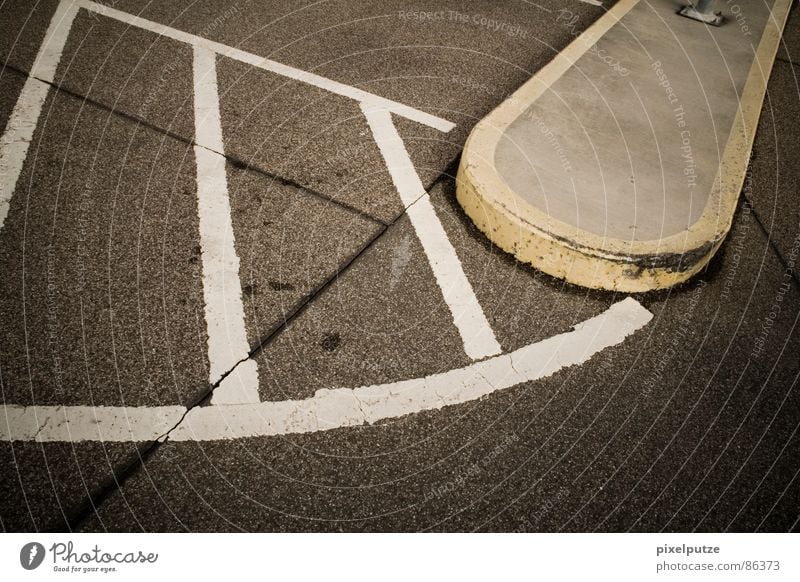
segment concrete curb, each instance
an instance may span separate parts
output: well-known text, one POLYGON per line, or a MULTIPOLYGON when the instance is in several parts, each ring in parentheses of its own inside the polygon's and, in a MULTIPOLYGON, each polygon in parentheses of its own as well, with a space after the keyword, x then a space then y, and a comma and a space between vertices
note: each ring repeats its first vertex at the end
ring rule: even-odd
POLYGON ((730 229, 747 168, 768 81, 792 0, 776 0, 750 69, 714 184, 701 217, 685 231, 656 240, 626 240, 597 235, 554 218, 524 200, 509 187, 494 167, 495 151, 506 129, 592 46, 636 5, 640 0, 621 0, 555 58, 474 128, 464 147, 457 178, 457 198, 463 209, 481 231, 502 249, 550 275, 586 287, 626 292, 640 292, 667 288, 687 280, 703 268, 717 251, 730 229))

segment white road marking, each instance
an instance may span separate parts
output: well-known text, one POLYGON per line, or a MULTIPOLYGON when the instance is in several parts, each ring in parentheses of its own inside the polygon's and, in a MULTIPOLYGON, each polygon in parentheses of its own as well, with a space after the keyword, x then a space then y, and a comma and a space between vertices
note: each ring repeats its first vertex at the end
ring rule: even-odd
POLYGON ((78 0, 81 6, 91 11, 194 46, 205 48, 218 54, 281 75, 372 106, 386 109, 398 115, 444 132, 449 132, 456 124, 408 106, 303 70, 299 69, 235 48, 129 14, 104 5, 97 4, 89 0, 78 0))
POLYGON ((501 348, 465 274, 460 261, 439 219, 421 182, 388 110, 375 108, 362 104, 363 111, 395 185, 422 246, 463 341, 466 354, 474 360, 498 354, 501 348))
POLYGON ((49 84, 53 81, 77 8, 72 2, 62 1, 56 9, 34 63, 13 110, 7 121, 6 129, 0 141, 0 230, 8 214, 11 199, 14 193, 41 111, 49 90, 49 84))
POLYGON ((0 417, 0 441, 76 442, 80 441, 141 442, 156 440, 179 422, 186 409, 181 406, 143 407, 37 406, 3 405, 0 417))
MULTIPOLYGON (((619 344, 651 320, 652 314, 631 297, 613 305, 602 314, 576 325, 573 330, 521 348, 514 352, 473 363, 466 367, 422 378, 350 389, 319 390, 309 399, 193 408, 186 417, 168 436, 170 441, 204 441, 313 432, 374 423, 381 420, 472 401, 497 391, 552 375, 564 367, 581 364, 605 348, 619 344)), ((31 406, 3 405, 0 416, 6 423, 0 423, 0 440, 49 442, 92 440, 115 441, 149 441, 158 439, 179 421, 186 409, 176 406, 146 408, 62 406, 31 406)))
POLYGON ((579 0, 580 2, 588 4, 595 6, 603 6, 603 2, 599 0, 579 0))
MULTIPOLYGON (((208 338, 208 354, 210 365, 209 381, 213 384, 250 355, 245 327, 239 275, 239 260, 235 248, 226 173, 226 160, 223 156, 224 148, 219 108, 215 53, 202 47, 195 46, 193 67, 194 85, 195 143, 194 149, 197 167, 197 187, 199 226, 202 255, 203 287, 208 338)), ((254 364, 240 367, 234 377, 229 377, 214 391, 212 403, 217 404, 234 404, 259 401, 257 368, 254 364)))
POLYGON ((258 390, 258 373, 257 362, 253 359, 248 359, 233 366, 235 366, 213 391, 211 403, 215 405, 220 404, 244 404, 261 402, 258 390))
POLYGON ((85 0, 63 1, 58 7, 29 78, 16 105, 2 142, 2 184, 0 212, 5 215, 43 104, 54 74, 78 6, 193 45, 194 71, 197 179, 204 290, 209 341, 210 381, 216 384, 228 370, 211 399, 215 406, 193 408, 187 415, 183 406, 135 407, 43 406, 1 405, 0 440, 49 442, 100 441, 148 441, 160 439, 169 431, 172 440, 206 440, 310 432, 367 423, 474 400, 498 390, 551 375, 565 366, 581 364, 606 347, 620 343, 653 317, 633 299, 625 299, 599 316, 575 326, 574 330, 499 356, 500 348, 417 174, 391 118, 392 113, 447 132, 455 125, 445 120, 352 87, 85 0), (488 358, 466 367, 419 379, 350 389, 319 390, 314 397, 302 401, 258 402, 256 362, 249 358, 229 203, 216 74, 216 53, 358 100, 363 109, 396 187, 405 205, 464 341, 465 350, 473 359, 488 358))

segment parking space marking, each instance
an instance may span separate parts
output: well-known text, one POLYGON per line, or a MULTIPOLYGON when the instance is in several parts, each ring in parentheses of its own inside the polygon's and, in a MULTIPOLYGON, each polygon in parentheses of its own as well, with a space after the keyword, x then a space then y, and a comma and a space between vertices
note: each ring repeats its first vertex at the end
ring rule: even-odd
POLYGON ((0 441, 72 442, 89 441, 114 442, 144 442, 157 440, 178 423, 187 410, 181 406, 146 407, 60 406, 31 406, 3 405, 0 426, 0 441))
MULTIPOLYGON (((574 330, 534 343, 506 355, 501 349, 415 169, 392 118, 393 113, 447 132, 455 124, 415 109, 303 71, 84 0, 63 0, 55 13, 34 68, 39 80, 30 77, 15 108, 15 122, 4 136, 3 151, 21 159, 21 166, 78 6, 192 45, 194 50, 193 63, 195 119, 195 154, 205 310, 209 341, 210 382, 217 385, 210 407, 157 406, 153 407, 31 406, 3 404, 0 413, 0 440, 49 442, 88 441, 213 440, 238 437, 310 432, 363 424, 474 400, 495 391, 548 376, 566 366, 579 365, 604 348, 617 344, 650 321, 653 315, 631 297, 611 306, 605 313, 574 326, 574 330), (463 341, 466 353, 476 361, 466 367, 426 377, 352 389, 323 389, 304 401, 259 402, 257 363, 249 356, 228 191, 216 72, 217 55, 226 56, 358 100, 413 225, 463 341)), ((4 184, 4 196, 10 197, 14 187, 4 184)))
POLYGON ((500 390, 550 376, 565 367, 582 364, 604 349, 619 344, 651 320, 653 315, 633 298, 626 298, 599 315, 576 325, 573 330, 526 346, 508 354, 500 355, 443 373, 421 378, 352 389, 343 388, 318 390, 312 398, 301 400, 269 401, 256 404, 222 405, 193 408, 178 425, 185 408, 173 406, 149 408, 32 406, 4 405, 0 418, 7 418, 6 425, 0 424, 0 440, 49 442, 89 440, 118 441, 151 441, 164 437, 166 427, 177 425, 166 437, 172 441, 202 441, 314 432, 374 423, 378 421, 475 400, 500 390))
POLYGON ((432 205, 388 110, 374 108, 362 103, 362 109, 394 183, 435 276, 436 281, 451 312, 453 320, 461 336, 466 354, 474 360, 499 354, 502 350, 465 274, 461 263, 432 205))
MULTIPOLYGON (((193 59, 196 175, 206 324, 208 337, 209 381, 213 386, 229 371, 248 358, 250 349, 247 339, 239 275, 239 259, 235 249, 233 228, 227 184, 226 163, 220 116, 215 53, 203 47, 195 46, 193 59)), ((253 365, 239 367, 235 379, 229 379, 214 390, 212 403, 217 404, 235 404, 259 401, 257 368, 253 365)))
POLYGON ((97 4, 89 0, 76 0, 80 6, 94 12, 184 43, 205 48, 218 54, 322 89, 372 106, 386 109, 398 115, 444 132, 448 132, 455 127, 454 123, 411 107, 300 69, 235 48, 129 14, 104 5, 97 4))
POLYGON ((0 230, 8 214, 11 199, 15 190, 43 106, 47 96, 65 45, 68 33, 78 9, 68 2, 61 2, 57 8, 52 18, 31 70, 7 123, 6 128, 0 140, 0 230))

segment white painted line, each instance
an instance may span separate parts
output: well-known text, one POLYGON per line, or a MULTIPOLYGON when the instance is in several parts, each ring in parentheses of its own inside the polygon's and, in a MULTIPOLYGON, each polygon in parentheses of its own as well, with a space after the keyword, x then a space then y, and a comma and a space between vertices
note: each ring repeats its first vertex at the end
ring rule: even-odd
POLYGON ((258 370, 256 361, 251 358, 238 364, 234 364, 235 368, 227 375, 213 391, 211 403, 215 405, 256 403, 261 401, 258 390, 258 370))
POLYGON ((0 441, 75 442, 79 441, 140 442, 156 440, 167 432, 179 422, 186 409, 180 406, 144 407, 40 406, 30 406, 4 405, 0 414, 0 441))
MULTIPOLYGON (((576 325, 573 330, 524 347, 514 352, 473 363, 466 367, 422 378, 350 389, 320 390, 310 399, 194 408, 169 436, 171 441, 204 441, 313 432, 372 423, 413 413, 469 402, 503 389, 549 376, 568 366, 580 365, 605 348, 619 344, 652 319, 652 314, 632 298, 627 298, 595 317, 576 325)), ((185 409, 181 407, 136 408, 114 407, 27 407, 6 404, 0 411, 0 440, 51 442, 89 440, 120 441, 150 441, 162 437, 166 427, 173 426, 185 409), (37 422, 33 409, 42 422, 37 422)))
POLYGON ((78 8, 73 2, 64 0, 58 6, 51 20, 38 54, 13 110, 7 122, 6 129, 0 141, 0 230, 8 214, 11 199, 14 193, 43 105, 48 94, 49 85, 53 80, 70 29, 78 8))
POLYGON ((579 0, 580 2, 588 4, 595 6, 603 6, 603 2, 599 0, 579 0))
POLYGON ((466 354, 474 360, 498 354, 502 351, 468 280, 456 253, 438 217, 422 184, 388 110, 372 108, 362 103, 362 108, 403 204, 407 207, 407 213, 421 243, 463 342, 466 354))
POLYGON ((81 6, 91 11, 196 47, 202 47, 226 57, 237 60, 268 71, 312 85, 325 90, 372 106, 386 109, 400 116, 434 128, 443 132, 449 132, 456 125, 451 122, 397 102, 375 95, 354 87, 235 48, 157 23, 87 0, 78 0, 81 6))
MULTIPOLYGON (((193 68, 194 84, 195 142, 194 149, 197 167, 197 184, 199 227, 202 253, 203 288, 208 339, 208 353, 210 365, 209 382, 215 384, 227 372, 234 369, 238 363, 249 358, 249 347, 245 327, 239 275, 239 260, 235 250, 230 204, 228 195, 225 158, 219 109, 215 53, 202 47, 195 46, 193 68)), ((244 367, 232 378, 228 378, 214 391, 212 403, 217 404, 234 404, 259 401, 257 368, 254 363, 244 367)))

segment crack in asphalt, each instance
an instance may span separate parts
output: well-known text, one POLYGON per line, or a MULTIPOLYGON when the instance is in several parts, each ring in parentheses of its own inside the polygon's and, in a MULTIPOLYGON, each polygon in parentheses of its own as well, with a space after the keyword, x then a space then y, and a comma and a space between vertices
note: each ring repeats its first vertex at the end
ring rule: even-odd
MULTIPOLYGON (((356 252, 310 293, 298 301, 280 323, 276 324, 251 347, 248 356, 239 361, 218 380, 189 404, 178 422, 170 429, 142 450, 137 451, 137 456, 120 471, 116 472, 99 487, 96 494, 87 496, 80 502, 67 520, 67 531, 75 531, 85 522, 94 516, 97 510, 113 492, 122 488, 129 478, 138 473, 158 450, 169 441, 169 435, 179 428, 191 411, 209 401, 214 391, 226 377, 232 373, 236 367, 251 359, 271 343, 324 292, 341 276, 346 273, 359 258, 378 241, 407 214, 410 205, 387 224, 373 217, 369 218, 379 225, 377 232, 359 248, 356 252)), ((440 184, 455 177, 460 159, 459 153, 432 182, 417 200, 429 194, 440 184)), ((126 114, 98 105, 113 114, 131 118, 126 114)), ((153 129, 169 135, 167 131, 152 125, 153 129)), ((260 171, 247 165, 245 171, 260 171)), ((58 90, 67 92, 56 85, 51 85, 58 90)), ((171 136, 182 141, 187 141, 179 136, 171 136)), ((302 190, 313 192, 301 186, 296 187, 302 190)), ((359 409, 364 412, 359 399, 359 409)), ((70 94, 78 99, 80 95, 70 94)), ((319 194, 320 197, 327 199, 324 195, 319 194)))
POLYGON ((63 94, 145 128, 167 136, 186 145, 203 147, 224 157, 228 163, 239 170, 250 171, 268 178, 282 185, 290 187, 335 205, 370 222, 386 225, 387 223, 365 211, 333 197, 273 172, 233 155, 228 152, 224 153, 208 148, 187 137, 153 123, 138 115, 116 109, 90 97, 82 95, 55 82, 50 82, 29 74, 13 65, 5 64, 2 70, 8 70, 26 78, 31 77, 63 94))

